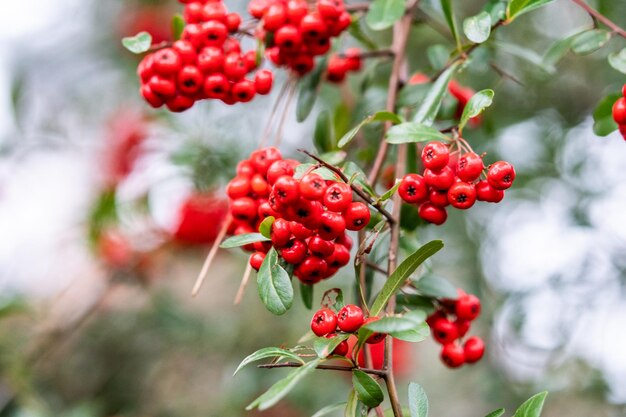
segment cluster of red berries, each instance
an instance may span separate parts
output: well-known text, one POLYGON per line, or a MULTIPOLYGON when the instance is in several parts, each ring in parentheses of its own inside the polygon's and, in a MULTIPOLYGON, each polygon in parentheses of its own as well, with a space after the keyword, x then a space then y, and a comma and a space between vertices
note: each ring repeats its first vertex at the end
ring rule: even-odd
POLYGON ((336 83, 341 83, 345 78, 348 72, 356 72, 361 70, 362 66, 361 52, 359 48, 349 48, 341 55, 333 55, 329 58, 326 77, 328 81, 336 83))
POLYGON ((622 97, 617 100, 614 104, 612 110, 612 114, 615 121, 619 125, 619 130, 625 141, 626 139, 626 83, 622 90, 622 97))
POLYGON ((426 322, 431 328, 434 339, 442 345, 440 358, 444 364, 451 368, 457 368, 466 363, 471 364, 479 361, 484 354, 485 346, 481 338, 477 337, 469 337, 462 345, 460 342, 470 329, 472 321, 479 316, 481 309, 480 301, 476 296, 468 294, 459 289, 459 298, 455 300, 443 300, 439 309, 427 318, 426 322), (455 316, 455 320, 451 320, 450 316, 455 316))
POLYGON ((482 157, 473 152, 464 153, 457 159, 450 154, 449 146, 440 142, 430 142, 424 147, 421 156, 424 167, 423 175, 412 173, 405 176, 402 180, 398 190, 401 197, 406 203, 419 205, 418 213, 423 220, 438 225, 443 224, 447 218, 446 206, 450 205, 458 209, 467 209, 473 206, 476 200, 497 203, 504 199, 504 190, 510 188, 515 178, 515 170, 509 162, 499 161, 488 167, 484 180, 479 180, 485 169, 482 157))
POLYGON ((299 179, 294 178, 295 168, 300 163, 294 160, 284 160, 278 149, 271 147, 254 151, 249 159, 238 163, 237 176, 230 181, 227 187, 227 193, 230 199, 230 211, 234 220, 230 232, 236 235, 256 232, 261 222, 270 215, 275 218, 271 228, 271 241, 254 243, 243 248, 255 252, 250 259, 251 266, 258 271, 269 249, 274 247, 285 262, 295 266, 293 274, 306 284, 313 284, 332 276, 342 267, 349 263, 352 239, 346 234, 347 230, 356 231, 366 227, 370 220, 370 211, 364 203, 352 201, 352 189, 348 184, 338 181, 324 179, 314 172, 306 173, 299 179))
POLYGON ((312 2, 305 0, 252 0, 249 4, 248 9, 251 15, 262 21, 254 35, 265 42, 267 46, 266 55, 272 62, 278 66, 288 67, 296 73, 302 75, 311 71, 315 64, 314 57, 327 53, 331 47, 331 38, 339 36, 351 24, 351 17, 344 7, 343 0, 319 0, 312 2))
MULTIPOLYGON (((361 308, 355 305, 346 305, 340 309, 337 314, 329 308, 325 308, 321 309, 315 313, 311 321, 311 329, 316 336, 321 337, 332 338, 336 337, 338 330, 344 333, 351 334, 356 333, 363 325, 379 319, 378 317, 370 317, 366 319, 361 308)), ((347 356, 349 349, 349 344, 347 340, 343 340, 335 349, 332 353, 341 356, 347 356)), ((387 334, 379 333, 373 333, 365 342, 369 344, 376 344, 382 342, 385 338, 387 334)))
POLYGON ((233 36, 239 29, 241 18, 237 13, 229 13, 226 7, 221 0, 178 0, 185 5, 184 16, 186 23, 181 40, 176 41, 171 46, 146 55, 139 65, 137 70, 141 83, 141 94, 152 107, 158 108, 165 104, 172 112, 180 112, 192 107, 196 101, 204 99, 219 99, 228 104, 251 101, 256 94, 267 94, 271 89, 274 75, 268 70, 261 70, 256 73, 253 80, 245 77, 258 68, 257 53, 253 50, 242 53, 239 40, 233 36))

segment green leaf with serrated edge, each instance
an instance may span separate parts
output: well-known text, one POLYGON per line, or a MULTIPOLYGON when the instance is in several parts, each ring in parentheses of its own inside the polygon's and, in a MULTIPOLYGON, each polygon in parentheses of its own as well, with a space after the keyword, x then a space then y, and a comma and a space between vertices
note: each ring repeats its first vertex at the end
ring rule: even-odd
POLYGON ((226 249, 244 246, 251 243, 269 241, 270 239, 264 236, 260 233, 247 233, 249 234, 244 234, 233 236, 225 240, 221 243, 220 248, 226 249))
POLYGON ((347 154, 345 151, 334 151, 332 152, 327 152, 320 155, 319 154, 320 159, 321 159, 331 165, 338 165, 345 161, 347 154))
POLYGON ((521 405, 515 412, 514 417, 540 417, 546 397, 548 393, 544 391, 533 396, 521 405))
POLYGON ((185 22, 183 16, 179 14, 175 14, 172 18, 171 23, 171 27, 172 35, 174 40, 179 40, 181 37, 185 26, 185 22))
POLYGON ((147 32, 141 32, 136 35, 132 37, 126 37, 122 39, 122 44, 125 48, 131 52, 136 54, 140 54, 148 51, 152 44, 152 36, 147 32))
POLYGON ((350 161, 345 162, 342 167, 345 176, 349 178, 355 178, 352 182, 353 184, 358 185, 365 191, 373 197, 377 197, 374 191, 367 181, 366 175, 358 165, 350 161))
POLYGON ((477 15, 465 19, 463 23, 463 29, 465 34, 469 40, 475 43, 483 43, 490 37, 492 23, 491 16, 488 12, 482 12, 477 15))
POLYGON ((613 53, 608 56, 608 61, 611 66, 616 70, 622 73, 626 74, 626 47, 619 52, 613 53))
POLYGON ((589 30, 576 36, 572 41, 571 48, 573 52, 579 55, 585 55, 596 51, 604 46, 610 39, 611 35, 608 31, 600 29, 589 30))
POLYGON ((364 46, 369 50, 375 50, 379 49, 375 41, 366 34, 361 26, 362 19, 354 19, 351 23, 348 29, 349 34, 356 40, 364 46))
POLYGON ((413 119, 414 122, 428 126, 432 125, 436 117, 447 89, 449 83, 462 62, 458 61, 454 63, 445 71, 441 75, 434 83, 431 87, 424 100, 418 109, 413 119))
POLYGON ((606 136, 618 129, 618 125, 614 120, 612 114, 612 108, 614 104, 621 96, 621 94, 612 94, 603 98, 599 103, 593 113, 594 124, 593 129, 595 134, 599 136, 606 136))
POLYGON ((548 4, 554 0, 511 0, 508 6, 507 11, 507 19, 510 21, 524 14, 539 8, 548 4))
POLYGON ((406 122, 391 127, 387 132, 385 140, 391 144, 414 143, 436 141, 449 141, 450 139, 436 129, 419 123, 411 122, 406 122))
POLYGON ((310 114, 314 106, 318 94, 318 90, 323 74, 326 70, 326 59, 324 58, 318 62, 313 71, 301 79, 299 83, 299 91, 296 109, 296 117, 298 122, 303 122, 310 114))
POLYGON ((339 410, 344 409, 347 403, 346 402, 342 402, 340 403, 334 404, 324 407, 316 412, 315 414, 310 417, 322 417, 339 410))
POLYGON ((436 298, 457 299, 458 295, 456 287, 446 279, 431 275, 427 275, 418 280, 414 281, 414 285, 419 293, 425 296, 436 298))
POLYGON ((484 417, 498 417, 502 416, 505 412, 505 410, 504 408, 500 408, 500 409, 494 411, 490 413, 486 416, 484 417))
POLYGON ((336 336, 331 338, 321 337, 316 338, 313 345, 315 351, 319 358, 325 358, 332 354, 332 353, 337 346, 350 337, 350 334, 339 334, 336 336))
POLYGON ((429 410, 429 405, 427 396, 423 388, 417 383, 411 382, 408 387, 408 391, 410 414, 411 417, 427 417, 429 410))
POLYGON ((384 193, 378 200, 380 202, 384 202, 388 200, 396 193, 398 189, 401 184, 401 180, 397 179, 394 184, 394 186, 384 193))
POLYGON ((247 411, 257 408, 262 411, 273 406, 292 390, 301 380, 312 372, 320 364, 320 359, 316 359, 298 368, 293 369, 285 378, 278 381, 267 391, 246 407, 247 411))
POLYGON ((479 91, 479 92, 473 95, 465 107, 460 120, 459 125, 459 130, 462 130, 464 128, 471 118, 473 118, 479 115, 488 107, 493 103, 494 91, 490 89, 479 91))
POLYGON ((267 347, 259 350, 251 354, 245 358, 239 365, 233 374, 233 376, 237 374, 240 370, 249 364, 253 362, 268 358, 281 357, 292 359, 303 364, 305 363, 300 357, 293 353, 289 351, 280 348, 272 347, 267 347))
POLYGON ((385 111, 379 111, 374 114, 369 116, 363 120, 356 126, 344 135, 339 141, 337 145, 340 149, 341 148, 345 147, 356 135, 361 128, 366 125, 374 122, 389 121, 395 124, 403 122, 399 116, 394 113, 385 111))
POLYGON ((311 310, 313 305, 314 288, 313 285, 305 284, 301 282, 300 283, 300 291, 302 300, 305 307, 309 310, 311 310))
POLYGON ((444 45, 439 44, 435 44, 427 48, 426 52, 428 60, 432 68, 437 71, 442 70, 450 58, 450 50, 444 45))
POLYGON ((373 30, 383 30, 389 28, 405 14, 405 0, 374 0, 370 5, 369 9, 365 17, 366 24, 373 30))
POLYGON ((267 309, 275 315, 282 315, 291 308, 293 301, 293 288, 292 283, 288 274, 278 263, 278 258, 276 250, 273 247, 267 254, 257 275, 258 292, 261 300, 267 309))
POLYGON ((404 260, 396 269, 387 280, 374 302, 370 310, 370 316, 378 316, 382 311, 384 307, 392 296, 401 288, 413 272, 426 260, 443 248, 443 242, 439 240, 433 240, 423 246, 404 260))
POLYGON ((271 232, 272 226, 275 220, 276 219, 272 216, 268 216, 263 220, 259 226, 259 233, 268 239, 271 239, 271 232))
POLYGON ((332 128, 330 112, 326 110, 319 113, 316 123, 313 138, 314 145, 319 153, 328 152, 334 148, 334 140, 332 128))
POLYGON ((450 29, 456 44, 459 51, 462 49, 460 37, 455 15, 452 8, 452 4, 451 0, 440 0, 441 5, 444 15, 446 21, 450 29))
POLYGON ((354 370, 352 374, 352 382, 358 398, 361 402, 371 408, 378 406, 384 399, 384 395, 380 386, 371 376, 364 372, 359 370, 354 370))

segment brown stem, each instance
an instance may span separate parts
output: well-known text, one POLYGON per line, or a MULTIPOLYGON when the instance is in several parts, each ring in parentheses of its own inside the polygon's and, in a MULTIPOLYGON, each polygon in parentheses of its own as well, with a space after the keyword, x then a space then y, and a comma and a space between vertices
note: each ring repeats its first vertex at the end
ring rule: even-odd
MULTIPOLYGON (((354 184, 350 184, 351 188, 356 194, 373 207, 382 215, 386 218, 389 223, 393 224, 395 221, 393 217, 381 204, 382 203, 376 201, 370 196, 362 190, 362 188, 354 184)), ((302 149, 298 149, 298 151, 303 153, 320 163, 322 165, 336 174, 346 183, 350 183, 350 179, 346 177, 344 173, 337 167, 328 163, 317 156, 307 151, 302 149)))
POLYGON ((370 4, 366 2, 362 2, 364 3, 359 3, 349 4, 345 5, 345 10, 349 12, 366 11, 369 9, 370 4))
POLYGON ((387 270, 384 269, 372 262, 368 261, 366 263, 367 267, 375 270, 387 276, 389 275, 387 270))
POLYGON ((586 11, 592 18, 596 19, 603 24, 612 30, 616 34, 626 39, 626 31, 595 9, 587 4, 584 0, 571 0, 586 11))
MULTIPOLYGON (((383 49, 385 50, 380 50, 364 52, 359 53, 358 56, 359 58, 364 59, 383 57, 392 57, 394 56, 394 52, 392 50, 388 49, 383 49)), ((349 56, 344 53, 341 53, 337 55, 342 58, 348 58, 351 56, 349 56)))
MULTIPOLYGON (((332 365, 318 365, 315 369, 326 370, 331 370, 338 371, 351 372, 354 370, 359 370, 369 374, 375 375, 380 377, 385 378, 387 374, 386 371, 367 368, 352 367, 348 366, 332 365)), ((302 364, 294 362, 285 362, 287 363, 267 364, 258 365, 258 368, 270 369, 279 368, 294 368, 301 367, 302 364)))
POLYGON ((227 232, 229 227, 232 220, 229 216, 224 222, 220 231, 214 242, 199 274, 192 291, 192 297, 195 297, 198 293, 205 279, 211 265, 214 259, 217 254, 219 247, 227 232))

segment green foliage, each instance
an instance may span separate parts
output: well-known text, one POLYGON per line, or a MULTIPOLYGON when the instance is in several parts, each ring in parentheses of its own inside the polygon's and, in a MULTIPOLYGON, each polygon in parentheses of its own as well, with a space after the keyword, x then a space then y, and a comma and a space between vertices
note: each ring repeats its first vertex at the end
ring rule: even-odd
POLYGON ((391 127, 388 131, 386 137, 386 141, 391 144, 414 143, 436 141, 449 141, 450 139, 435 128, 420 123, 412 122, 406 122, 391 127))
POLYGON ((350 334, 339 334, 336 336, 331 338, 321 337, 316 338, 314 342, 314 349, 319 358, 325 358, 332 354, 332 353, 337 346, 350 337, 350 334))
POLYGON ((365 18, 367 25, 374 30, 383 30, 389 28, 404 15, 405 9, 405 0, 375 0, 371 3, 365 18))
POLYGON ((266 238, 271 240, 271 234, 272 226, 275 220, 276 219, 272 216, 268 216, 263 220, 259 226, 259 230, 260 234, 266 238))
POLYGON ((272 313, 276 315, 281 315, 287 312, 291 307, 293 303, 293 288, 289 275, 278 262, 278 256, 276 251, 273 247, 267 254, 258 272, 257 276, 258 292, 261 300, 267 309, 272 313))
POLYGON ((417 291, 422 295, 429 297, 436 298, 457 299, 458 297, 457 290, 455 286, 444 278, 431 275, 427 275, 415 281, 414 281, 417 291))
POLYGON ((303 122, 310 114, 315 104, 319 91, 319 87, 322 79, 322 75, 325 74, 327 62, 325 58, 318 62, 312 72, 301 79, 300 80, 298 85, 299 91, 296 108, 296 117, 298 122, 303 122))
POLYGON ((626 47, 619 52, 613 53, 608 56, 608 61, 611 66, 616 70, 626 75, 626 47))
POLYGON ((226 239, 220 244, 220 248, 227 249, 244 246, 252 243, 259 242, 270 241, 269 237, 267 237, 260 233, 250 233, 246 234, 243 234, 230 237, 226 239))
POLYGON ((325 416, 334 412, 345 408, 347 403, 345 402, 340 402, 342 403, 338 403, 326 406, 319 410, 314 414, 310 417, 321 417, 325 416))
POLYGON ((408 388, 408 392, 410 412, 410 417, 428 417, 429 406, 428 399, 426 394, 422 387, 418 383, 411 382, 408 388))
POLYGON ((522 404, 515 412, 514 417, 539 417, 542 411, 544 403, 548 393, 544 391, 535 395, 522 404))
POLYGON ((459 130, 462 130, 469 121, 470 119, 475 117, 479 115, 488 107, 492 104, 494 95, 494 91, 489 89, 481 91, 477 93, 470 99, 468 103, 465 107, 460 120, 459 125, 459 130))
POLYGON ((171 26, 172 36, 174 40, 178 40, 180 39, 185 26, 185 22, 183 16, 180 14, 175 14, 173 17, 171 22, 171 26))
POLYGON ((362 403, 371 408, 378 406, 384 399, 384 395, 379 385, 371 376, 364 372, 359 370, 354 370, 352 374, 352 381, 354 389, 358 398, 362 403))
POLYGON ((491 15, 487 12, 483 11, 477 15, 465 19, 463 23, 463 29, 465 34, 469 40, 475 43, 483 43, 490 37, 492 21, 491 15))
POLYGON ((606 136, 618 129, 618 125, 614 120, 612 114, 612 108, 614 104, 621 96, 621 94, 618 93, 612 94, 605 97, 600 101, 593 113, 594 124, 593 129, 595 134, 599 136, 606 136))
POLYGON ((319 113, 316 123, 313 138, 313 142, 318 152, 323 153, 332 151, 335 147, 335 141, 330 112, 326 110, 319 113))
POLYGON ((503 415, 505 411, 504 407, 494 411, 490 413, 486 416, 484 417, 499 417, 503 415))
POLYGON ((339 140, 338 145, 339 148, 343 148, 353 140, 356 135, 364 126, 374 122, 389 121, 397 124, 402 122, 402 120, 399 116, 394 113, 389 112, 385 111, 379 111, 369 116, 363 120, 357 125, 349 131, 339 140))
POLYGON ((447 68, 431 87, 413 119, 414 122, 428 126, 432 125, 439 111, 443 99, 447 90, 448 85, 461 64, 461 61, 456 61, 447 68))
POLYGON ((249 364, 263 359, 272 358, 288 358, 304 364, 304 361, 300 357, 293 353, 284 349, 273 347, 267 347, 256 351, 245 358, 239 365, 233 374, 234 376, 242 369, 249 364))
POLYGON ((140 54, 148 51, 152 44, 152 36, 147 32, 141 32, 136 35, 131 37, 126 37, 122 39, 122 44, 126 49, 135 54, 140 54))
POLYGON ((423 311, 413 311, 401 316, 392 316, 384 317, 376 321, 371 322, 362 327, 370 334, 374 332, 385 333, 397 339, 412 342, 420 342, 424 340, 431 334, 428 325, 425 323, 426 315, 423 311))
POLYGON ((582 55, 590 54, 603 47, 610 39, 611 35, 608 31, 601 29, 594 29, 580 34, 574 37, 571 46, 572 51, 577 54, 582 55))
POLYGON ((458 27, 453 9, 452 8, 452 0, 440 0, 441 5, 444 15, 446 21, 449 27, 455 41, 458 50, 462 50, 458 27))
POLYGON ((300 283, 300 292, 303 303, 304 306, 309 310, 311 310, 313 305, 314 290, 314 286, 309 284, 305 284, 301 282, 300 283))
POLYGON ((548 4, 554 0, 511 0, 508 6, 506 13, 507 19, 511 21, 524 14, 539 8, 548 4))

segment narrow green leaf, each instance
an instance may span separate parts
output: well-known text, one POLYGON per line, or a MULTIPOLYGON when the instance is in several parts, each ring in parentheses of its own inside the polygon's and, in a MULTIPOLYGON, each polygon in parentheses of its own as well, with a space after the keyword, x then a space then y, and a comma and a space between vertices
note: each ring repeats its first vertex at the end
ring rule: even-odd
POLYGON ((147 32, 141 32, 136 35, 132 37, 126 37, 122 39, 122 44, 125 48, 131 52, 136 54, 140 54, 145 52, 149 50, 152 44, 152 36, 147 32))
POLYGON ((410 417, 428 417, 429 406, 428 399, 426 394, 422 387, 418 383, 411 382, 408 388, 408 392, 410 412, 410 417))
POLYGON ((268 239, 271 239, 271 232, 272 226, 275 220, 276 219, 272 216, 268 216, 263 220, 259 226, 259 231, 261 235, 268 239))
POLYGON ((397 191, 401 183, 401 180, 397 179, 396 180, 393 187, 388 190, 380 197, 378 201, 380 202, 384 202, 390 199, 397 191))
POLYGON ((618 71, 626 74, 626 47, 619 52, 613 53, 608 56, 608 61, 611 66, 618 71))
POLYGON ((374 302, 370 310, 371 316, 376 316, 380 314, 391 297, 401 288, 412 273, 427 259, 443 248, 443 242, 439 240, 435 240, 426 244, 404 260, 391 275, 387 280, 374 302))
POLYGON ((573 40, 579 35, 578 33, 571 36, 558 40, 552 44, 548 50, 544 53, 542 61, 545 67, 554 67, 567 53, 571 48, 573 40))
POLYGON ((446 46, 440 44, 436 44, 427 48, 426 52, 428 60, 432 68, 437 71, 442 70, 450 58, 450 52, 446 46))
POLYGON ((379 385, 371 376, 364 372, 359 370, 354 370, 352 378, 353 386, 356 392, 358 399, 364 404, 371 408, 378 406, 384 399, 383 391, 379 385))
POLYGON ((594 29, 577 35, 573 40, 571 46, 573 52, 579 55, 584 55, 589 54, 603 47, 610 39, 611 35, 608 31, 601 29, 594 29))
POLYGON ((361 417, 361 413, 362 403, 358 399, 356 392, 353 388, 349 394, 345 409, 344 410, 344 417, 361 417))
POLYGON ((434 310, 431 298, 424 296, 412 294, 397 294, 397 305, 400 307, 407 307, 418 308, 426 314, 431 314, 434 310))
POLYGON ((389 28, 404 15, 405 9, 405 0, 374 0, 370 5, 369 9, 365 17, 366 24, 373 30, 383 30, 389 28))
POLYGON ((458 61, 453 64, 442 74, 431 87, 429 91, 414 117, 412 121, 428 126, 432 125, 436 117, 447 89, 449 83, 462 62, 458 61))
POLYGON ((375 122, 386 121, 390 121, 395 124, 403 122, 399 116, 394 113, 389 112, 385 111, 379 111, 374 114, 369 116, 363 120, 356 126, 345 134, 339 141, 337 146, 341 148, 345 147, 356 135, 361 128, 366 125, 375 122))
POLYGON ((313 140, 315 147, 319 153, 329 152, 333 150, 334 146, 334 136, 332 126, 330 112, 325 110, 320 112, 316 121, 313 140))
POLYGON ((326 162, 331 165, 338 165, 345 161, 347 154, 345 151, 334 151, 330 152, 322 153, 319 157, 326 162))
POLYGON ((174 40, 179 40, 181 37, 185 26, 185 22, 183 16, 180 14, 175 14, 172 18, 171 23, 171 27, 172 35, 174 40))
POLYGON ((293 287, 289 275, 278 263, 278 256, 276 251, 273 247, 267 254, 257 275, 258 292, 262 302, 270 312, 276 315, 282 315, 291 308, 293 301, 293 287))
POLYGON ((268 358, 283 357, 295 360, 297 362, 304 364, 304 361, 300 357, 293 353, 289 351, 280 348, 272 347, 267 347, 256 351, 245 358, 239 365, 233 374, 233 376, 237 374, 240 370, 249 364, 253 362, 268 358))
POLYGON ((516 18, 524 14, 546 5, 552 2, 554 0, 511 0, 507 9, 507 17, 509 21, 511 21, 516 18))
POLYGON ((340 403, 334 404, 324 407, 316 412, 315 414, 310 417, 322 417, 339 410, 344 409, 347 403, 346 402, 342 402, 340 403))
POLYGON ((292 390, 302 379, 308 375, 319 365, 320 359, 316 359, 298 368, 293 369, 285 378, 277 382, 267 391, 246 407, 246 410, 250 410, 258 407, 261 411, 269 408, 273 406, 292 390))
POLYGON ((391 144, 412 143, 435 141, 449 141, 450 139, 436 129, 426 125, 414 122, 406 122, 391 127, 386 134, 386 141, 391 144))
POLYGON ((409 319, 399 316, 387 316, 374 321, 362 326, 372 332, 386 333, 393 336, 393 333, 402 332, 406 331, 411 330, 417 326, 415 322, 409 319))
POLYGON ((463 23, 463 29, 465 34, 469 40, 475 43, 483 43, 490 37, 492 23, 491 16, 488 12, 482 12, 477 15, 465 19, 463 23))
POLYGON ((453 9, 452 8, 452 4, 451 0, 440 0, 443 12, 447 23, 450 29, 456 44, 457 50, 461 51, 462 47, 457 24, 453 9))
POLYGON ((500 408, 490 413, 486 416, 484 417, 498 417, 502 416, 505 412, 505 410, 504 408, 500 408))
POLYGON ((548 393, 545 391, 535 395, 522 404, 517 410, 514 415, 514 417, 540 417, 546 397, 548 393))
POLYGON ((337 336, 330 338, 323 337, 319 337, 315 339, 313 347, 319 358, 325 358, 332 354, 332 353, 337 346, 350 337, 350 334, 338 334, 337 336))
POLYGON ((425 340, 430 334, 429 326, 425 323, 426 315, 423 311, 414 311, 401 316, 384 317, 376 321, 369 323, 362 327, 370 334, 374 332, 385 333, 397 339, 415 343, 425 340))
POLYGON ((427 275, 414 282, 415 286, 419 293, 425 296, 435 298, 457 299, 458 295, 456 287, 446 279, 432 275, 427 275))
POLYGON ((310 114, 314 106, 318 93, 318 89, 323 75, 326 70, 327 63, 326 58, 318 62, 313 71, 299 81, 299 93, 296 108, 296 117, 298 122, 303 122, 310 114))
POLYGON ((612 108, 614 104, 621 96, 621 94, 612 94, 603 98, 599 103, 593 113, 594 124, 593 129, 595 134, 599 136, 606 136, 618 129, 618 125, 614 120, 612 114, 612 108))
POLYGON ((304 305, 308 310, 312 310, 314 292, 314 288, 313 285, 305 284, 301 282, 300 283, 300 291, 302 300, 304 305))
POLYGON ((473 95, 465 107, 460 120, 459 126, 459 130, 462 130, 464 128, 471 118, 473 118, 479 115, 488 107, 492 104, 494 96, 494 91, 490 89, 480 91, 474 95, 473 95))
POLYGON ((245 234, 233 236, 225 240, 221 243, 220 248, 226 249, 244 246, 251 243, 269 241, 270 239, 264 236, 260 233, 249 233, 245 234))

